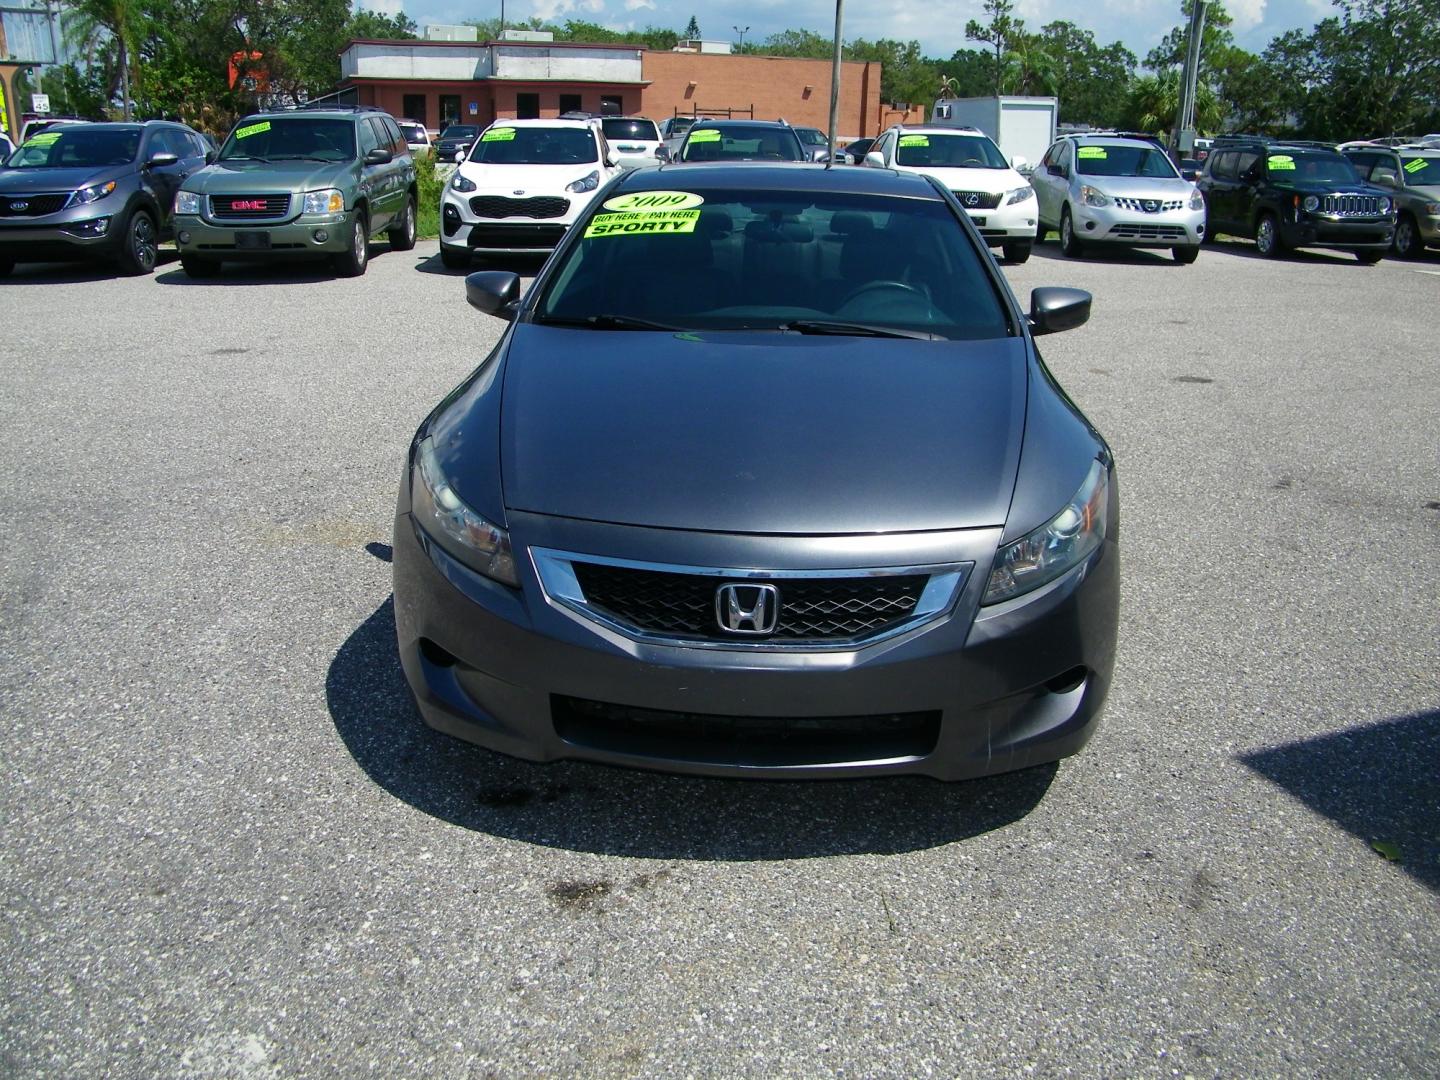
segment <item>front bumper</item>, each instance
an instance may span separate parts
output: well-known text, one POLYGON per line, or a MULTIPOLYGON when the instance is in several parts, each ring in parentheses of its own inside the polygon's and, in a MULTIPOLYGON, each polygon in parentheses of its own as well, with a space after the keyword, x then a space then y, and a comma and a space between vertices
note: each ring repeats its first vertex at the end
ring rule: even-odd
POLYGON ((521 514, 510 515, 523 587, 511 591, 469 570, 423 534, 403 505, 394 532, 394 601, 400 657, 423 719, 438 730, 516 757, 537 761, 572 759, 704 775, 803 778, 911 773, 952 780, 1024 768, 1078 752, 1094 730, 1112 675, 1118 608, 1118 546, 1110 539, 1084 564, 1047 587, 974 617, 999 537, 998 528, 913 536, 892 564, 969 562, 974 565, 949 615, 873 644, 837 650, 780 650, 688 647, 637 640, 585 619, 547 596, 527 553, 532 546, 609 553, 627 558, 672 561, 679 550, 690 565, 820 569, 876 565, 872 539, 730 537, 616 526, 521 514))
POLYGON ((16 262, 62 261, 108 257, 117 253, 123 238, 115 214, 93 214, 89 217, 60 221, 52 221, 39 225, 6 223, 0 226, 0 258, 16 262))
POLYGON ((504 218, 482 218, 471 210, 470 199, 497 193, 488 191, 457 193, 447 185, 441 207, 441 243, 447 247, 467 249, 474 252, 497 254, 547 254, 556 247, 587 206, 594 193, 564 193, 569 205, 564 215, 551 218, 510 217, 504 218))
POLYGON ((1358 220, 1329 217, 1292 208, 1282 214, 1280 232, 1286 245, 1292 247, 1342 248, 1348 250, 1386 250, 1393 242, 1395 218, 1391 216, 1358 220))
POLYGON ((1093 207, 1082 202, 1074 204, 1074 227, 1076 237, 1087 243, 1112 243, 1135 247, 1161 247, 1194 246, 1202 243, 1206 226, 1206 212, 1204 208, 1193 210, 1186 208, 1176 210, 1149 212, 1115 206, 1093 207))
POLYGON ((303 215, 276 223, 214 223, 199 215, 175 215, 176 245, 181 254, 216 260, 245 260, 340 254, 349 249, 353 212, 303 215), (246 245, 247 238, 268 236, 268 247, 246 245), (324 240, 316 238, 317 231, 324 234, 324 240))
POLYGON ((989 246, 997 246, 1008 241, 1033 239, 1037 236, 1038 203, 1033 197, 1020 203, 1009 205, 1001 205, 992 209, 963 207, 989 246))

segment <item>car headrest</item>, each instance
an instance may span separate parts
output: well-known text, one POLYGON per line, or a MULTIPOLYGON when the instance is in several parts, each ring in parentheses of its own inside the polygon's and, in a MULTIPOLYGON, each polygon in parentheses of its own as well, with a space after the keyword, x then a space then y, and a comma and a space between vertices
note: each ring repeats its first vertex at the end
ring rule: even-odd
POLYGON ((810 225, 800 222, 784 221, 757 220, 747 223, 744 232, 747 240, 765 243, 808 243, 814 240, 814 231, 810 225))
POLYGON ((837 234, 853 236, 863 234, 869 234, 874 232, 874 219, 868 214, 854 211, 846 212, 842 211, 834 214, 831 219, 831 231, 837 234))

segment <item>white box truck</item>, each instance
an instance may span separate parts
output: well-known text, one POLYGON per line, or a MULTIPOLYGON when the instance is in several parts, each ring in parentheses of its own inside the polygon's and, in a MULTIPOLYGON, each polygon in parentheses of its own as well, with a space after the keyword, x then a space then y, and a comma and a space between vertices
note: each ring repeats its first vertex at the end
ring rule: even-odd
POLYGON ((1038 162, 1055 138, 1059 101, 1054 97, 1002 96, 998 97, 944 98, 935 101, 931 119, 932 124, 972 127, 979 129, 996 142, 1005 156, 1017 169, 1028 173, 1038 162))

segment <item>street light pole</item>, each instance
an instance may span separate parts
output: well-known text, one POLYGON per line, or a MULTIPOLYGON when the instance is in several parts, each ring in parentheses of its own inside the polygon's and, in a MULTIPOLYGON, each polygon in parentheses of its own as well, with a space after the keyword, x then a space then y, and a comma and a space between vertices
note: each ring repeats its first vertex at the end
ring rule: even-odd
POLYGON ((827 167, 833 166, 835 159, 835 145, 838 120, 842 51, 843 0, 836 0, 836 7, 832 66, 832 81, 829 122, 827 167))
POLYGON ((743 51, 744 37, 746 33, 748 33, 750 26, 748 25, 743 29, 737 26, 732 25, 732 29, 739 35, 739 43, 736 51, 743 51))

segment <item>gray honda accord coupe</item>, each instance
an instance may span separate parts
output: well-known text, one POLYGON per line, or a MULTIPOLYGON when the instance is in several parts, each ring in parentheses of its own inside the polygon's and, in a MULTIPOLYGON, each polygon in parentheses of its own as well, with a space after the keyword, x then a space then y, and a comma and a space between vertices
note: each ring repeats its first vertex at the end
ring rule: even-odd
POLYGON ((1024 768, 1078 752, 1093 731, 1106 697, 1114 660, 1119 580, 1117 486, 1110 448, 1046 370, 1033 338, 1085 322, 1091 297, 1075 289, 1038 288, 1022 310, 954 195, 924 177, 878 170, 759 164, 666 166, 624 173, 597 196, 522 297, 517 275, 487 270, 465 280, 470 304, 510 322, 493 351, 420 425, 409 451, 394 529, 394 596, 400 656, 423 719, 433 728, 532 761, 575 759, 698 774, 787 779, 914 773, 951 780, 1024 768))

